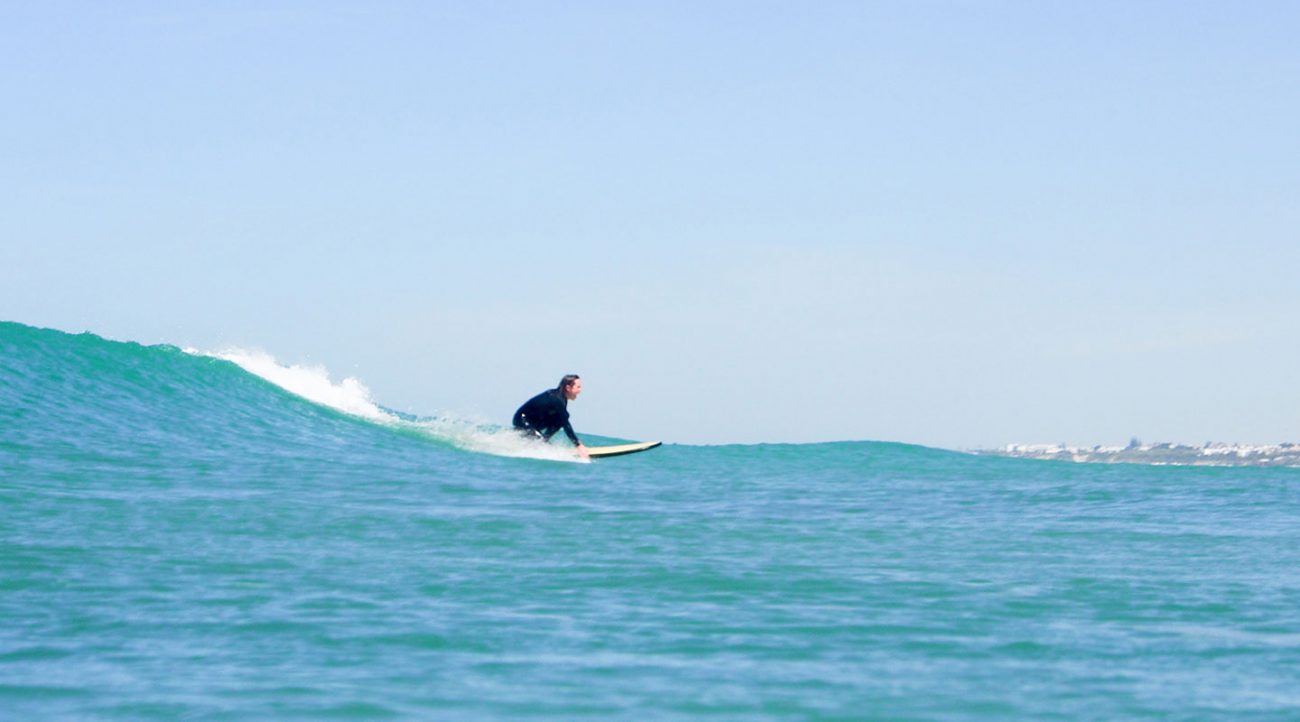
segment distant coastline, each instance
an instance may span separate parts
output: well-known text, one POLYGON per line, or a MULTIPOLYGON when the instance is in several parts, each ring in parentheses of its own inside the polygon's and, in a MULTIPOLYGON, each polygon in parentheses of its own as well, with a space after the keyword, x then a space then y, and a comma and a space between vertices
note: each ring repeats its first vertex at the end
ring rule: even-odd
POLYGON ((1127 447, 1110 446, 1076 447, 1060 444, 1012 444, 996 449, 974 450, 974 454, 1046 460, 1057 460, 1084 463, 1128 463, 1158 465, 1283 467, 1300 467, 1300 444, 1250 445, 1211 442, 1198 446, 1169 443, 1143 444, 1135 438, 1127 447))

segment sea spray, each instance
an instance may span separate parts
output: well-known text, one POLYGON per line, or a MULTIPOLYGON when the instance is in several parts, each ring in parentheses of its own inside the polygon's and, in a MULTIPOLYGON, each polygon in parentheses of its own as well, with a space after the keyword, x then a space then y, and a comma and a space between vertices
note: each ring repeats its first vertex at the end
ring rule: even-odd
POLYGON ((384 411, 371 400, 369 389, 355 377, 348 377, 336 384, 331 379, 328 371, 322 366, 285 365, 280 363, 273 355, 264 351, 230 348, 214 352, 204 352, 187 347, 187 353, 223 359, 234 363, 247 371, 299 396, 319 404, 353 415, 379 422, 395 422, 399 418, 384 411))

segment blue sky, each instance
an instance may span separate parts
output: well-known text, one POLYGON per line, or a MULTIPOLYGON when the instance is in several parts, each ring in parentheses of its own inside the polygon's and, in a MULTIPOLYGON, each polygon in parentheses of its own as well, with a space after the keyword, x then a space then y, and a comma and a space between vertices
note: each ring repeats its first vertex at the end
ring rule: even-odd
POLYGON ((587 389, 572 410, 578 431, 692 443, 882 439, 961 448, 1019 442, 1300 441, 1300 202, 1299 7, 1292 3, 1100 2, 949 2, 875 3, 12 3, 0 7, 0 249, 0 319, 151 343, 262 348, 287 363, 310 362, 363 380, 379 403, 402 410, 506 421, 518 402, 569 372, 582 373, 587 389))

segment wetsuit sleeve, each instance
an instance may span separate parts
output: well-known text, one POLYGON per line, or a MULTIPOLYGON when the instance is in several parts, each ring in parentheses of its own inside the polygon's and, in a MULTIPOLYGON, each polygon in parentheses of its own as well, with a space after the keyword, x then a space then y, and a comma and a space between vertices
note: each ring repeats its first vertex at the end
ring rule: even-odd
POLYGON ((563 426, 563 430, 575 446, 582 444, 576 435, 570 422, 566 419, 563 426))
POLYGON ((526 428, 527 424, 525 414, 525 410, 526 406, 521 406, 515 413, 512 420, 513 427, 518 428, 526 428))

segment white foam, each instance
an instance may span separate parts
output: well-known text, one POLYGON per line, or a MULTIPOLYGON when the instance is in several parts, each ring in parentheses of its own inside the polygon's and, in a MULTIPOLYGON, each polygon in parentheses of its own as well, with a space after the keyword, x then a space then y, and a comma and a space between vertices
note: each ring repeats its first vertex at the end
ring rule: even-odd
POLYGON ((440 439, 464 450, 501 456, 572 462, 582 462, 571 447, 564 445, 554 445, 524 437, 512 428, 495 427, 453 417, 441 417, 410 422, 399 422, 404 426, 414 429, 433 438, 440 439))
POLYGON ((281 365, 271 354, 262 351, 233 348, 211 353, 188 351, 233 362, 245 370, 305 399, 342 412, 376 421, 397 421, 397 417, 382 410, 370 398, 370 390, 355 377, 347 377, 337 384, 332 382, 326 369, 320 366, 281 365))
POLYGON ((345 413, 390 426, 409 429, 467 451, 503 456, 573 462, 582 461, 571 448, 543 443, 525 438, 512 429, 497 427, 455 417, 445 417, 407 421, 380 408, 371 398, 369 389, 358 379, 350 376, 335 384, 323 366, 283 365, 266 351, 232 348, 210 352, 187 348, 184 352, 230 361, 247 371, 307 400, 345 413))

